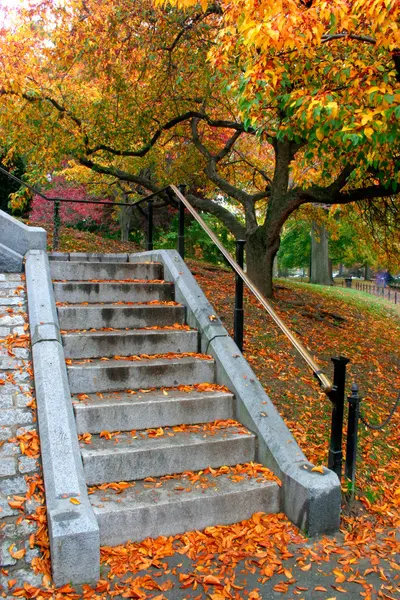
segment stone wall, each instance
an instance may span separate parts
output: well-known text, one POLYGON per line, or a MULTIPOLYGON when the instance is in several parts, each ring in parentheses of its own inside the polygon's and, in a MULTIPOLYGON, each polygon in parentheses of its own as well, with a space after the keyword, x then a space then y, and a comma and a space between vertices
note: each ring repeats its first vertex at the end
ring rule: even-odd
POLYGON ((15 273, 22 272, 23 268, 23 260, 26 253, 31 249, 39 249, 46 250, 47 244, 47 234, 45 230, 41 228, 28 226, 4 212, 0 210, 0 273, 15 273))

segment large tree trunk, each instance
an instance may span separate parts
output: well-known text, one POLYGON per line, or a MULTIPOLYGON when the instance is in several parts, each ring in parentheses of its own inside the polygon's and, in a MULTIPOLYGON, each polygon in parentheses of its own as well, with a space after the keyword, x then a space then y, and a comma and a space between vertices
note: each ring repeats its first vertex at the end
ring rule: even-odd
POLYGON ((325 227, 314 222, 312 223, 311 240, 311 283, 326 285, 332 285, 333 283, 328 253, 328 233, 325 227))
POLYGON ((258 229, 247 236, 246 251, 247 274, 255 285, 264 296, 268 297, 272 297, 273 293, 273 267, 274 259, 279 248, 280 241, 279 237, 273 240, 269 240, 265 238, 265 231, 261 226, 258 229))

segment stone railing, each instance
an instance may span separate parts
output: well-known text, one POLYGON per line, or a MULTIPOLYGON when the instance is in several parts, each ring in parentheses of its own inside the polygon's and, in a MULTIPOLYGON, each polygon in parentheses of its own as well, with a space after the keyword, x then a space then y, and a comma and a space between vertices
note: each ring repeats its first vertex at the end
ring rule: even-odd
POLYGON ((22 272, 23 268, 23 261, 25 254, 31 249, 46 250, 47 244, 47 234, 45 230, 41 228, 28 226, 4 212, 0 210, 0 273, 22 272))

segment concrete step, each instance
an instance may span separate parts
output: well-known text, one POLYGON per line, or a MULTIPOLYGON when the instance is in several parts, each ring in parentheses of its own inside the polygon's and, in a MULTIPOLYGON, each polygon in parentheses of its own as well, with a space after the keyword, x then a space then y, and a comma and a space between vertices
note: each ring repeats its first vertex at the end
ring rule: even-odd
POLYGON ((281 512, 280 488, 276 482, 258 478, 246 478, 240 481, 233 481, 227 474, 216 477, 202 474, 200 482, 191 483, 187 477, 177 479, 157 480, 152 485, 139 481, 133 486, 121 491, 110 489, 97 491, 89 496, 95 514, 99 525, 101 545, 117 545, 129 541, 140 541, 148 537, 169 536, 193 530, 200 530, 210 526, 225 525, 248 519, 256 512, 271 513, 281 512))
POLYGON ((146 283, 102 282, 98 283, 90 282, 77 282, 57 282, 53 283, 56 301, 71 303, 81 303, 83 302, 96 303, 104 302, 109 303, 122 301, 123 302, 147 302, 153 300, 167 301, 174 300, 174 289, 173 284, 168 282, 152 283, 146 283))
POLYGON ((112 431, 149 429, 184 424, 206 423, 211 417, 216 420, 232 419, 234 414, 233 397, 231 393, 217 391, 203 392, 193 391, 187 392, 171 389, 166 391, 158 390, 148 393, 139 392, 134 395, 122 392, 118 393, 94 394, 80 400, 74 395, 73 401, 78 433, 99 433, 105 430, 112 431))
POLYGON ((132 279, 151 280, 159 280, 163 278, 163 268, 161 264, 157 263, 126 263, 84 262, 56 261, 51 261, 50 266, 52 279, 61 281, 114 280, 128 280, 132 279))
POLYGON ((68 333, 63 335, 64 354, 66 358, 93 358, 150 354, 162 354, 170 352, 180 353, 191 352, 198 352, 199 341, 197 330, 132 330, 98 331, 68 333))
POLYGON ((58 313, 61 330, 82 330, 108 328, 140 328, 150 326, 164 326, 176 324, 185 324, 185 307, 182 305, 143 304, 135 305, 91 304, 93 305, 76 305, 58 306, 58 313))
POLYGON ((113 360, 103 361, 98 359, 82 364, 73 364, 67 366, 71 394, 127 390, 128 389, 144 389, 196 384, 204 382, 214 382, 214 361, 210 359, 203 359, 192 357, 181 357, 177 358, 152 358, 135 361, 119 360, 113 360))
POLYGON ((95 253, 73 252, 70 253, 66 252, 50 252, 48 254, 49 260, 58 261, 90 262, 110 262, 114 263, 119 262, 128 263, 128 253, 95 253))
POLYGON ((202 469, 224 465, 234 465, 253 461, 255 457, 255 436, 241 427, 226 427, 213 430, 200 427, 198 431, 175 431, 171 428, 162 429, 162 437, 151 437, 149 432, 157 430, 140 431, 134 435, 130 433, 122 433, 110 439, 93 435, 90 444, 80 444, 87 485, 118 481, 130 481, 202 469))

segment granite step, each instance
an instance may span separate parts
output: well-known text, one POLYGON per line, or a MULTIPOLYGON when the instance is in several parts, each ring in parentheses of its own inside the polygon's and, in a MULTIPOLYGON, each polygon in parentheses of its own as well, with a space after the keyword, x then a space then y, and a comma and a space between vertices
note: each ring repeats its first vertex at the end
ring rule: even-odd
POLYGON ((158 263, 122 263, 92 262, 50 261, 51 276, 53 280, 60 281, 117 280, 130 280, 134 279, 147 280, 158 280, 163 279, 163 266, 158 263))
POLYGON ((233 394, 221 391, 207 391, 201 392, 194 390, 187 392, 174 389, 158 390, 146 393, 139 391, 135 394, 123 392, 83 395, 85 398, 72 397, 78 433, 99 433, 103 431, 138 430, 186 424, 191 424, 207 422, 211 416, 216 420, 232 419, 234 415, 233 394))
POLYGON ((224 426, 213 429, 207 424, 203 426, 190 426, 185 430, 171 428, 155 429, 115 435, 110 439, 93 434, 90 444, 81 443, 81 451, 87 485, 99 484, 116 481, 131 481, 203 469, 210 467, 215 468, 224 465, 233 465, 255 461, 255 436, 242 426, 234 427, 224 426))
POLYGON ((192 352, 198 352, 199 341, 197 330, 166 329, 162 330, 130 329, 132 330, 98 331, 77 332, 62 334, 65 358, 93 358, 150 354, 161 354, 171 352, 181 353, 192 352))
POLYGON ((159 282, 151 282, 147 283, 137 282, 90 282, 86 281, 56 282, 53 284, 56 301, 70 303, 70 304, 87 302, 90 303, 98 303, 103 302, 107 303, 120 302, 147 302, 152 300, 167 301, 174 300, 174 287, 172 283, 166 282, 159 280, 159 282))
POLYGON ((213 358, 205 359, 194 357, 177 357, 171 358, 144 358, 140 360, 117 360, 113 359, 105 361, 94 359, 89 362, 67 364, 70 389, 72 394, 103 392, 112 391, 123 391, 129 389, 144 389, 166 387, 176 387, 180 385, 191 385, 205 382, 214 383, 214 372, 215 366, 213 358))
POLYGON ((58 306, 58 313, 61 330, 82 330, 108 328, 141 328, 149 326, 164 326, 176 324, 185 324, 185 306, 177 304, 139 304, 135 305, 119 304, 92 304, 90 305, 74 305, 58 306))
POLYGON ((157 479, 151 484, 141 481, 135 482, 135 485, 124 490, 99 489, 89 496, 100 530, 100 544, 114 546, 130 541, 140 541, 148 537, 171 536, 193 530, 200 530, 210 526, 226 525, 248 519, 255 513, 259 512, 273 514, 281 511, 281 499, 280 488, 276 482, 260 478, 245 478, 240 481, 232 480, 229 475, 212 476, 203 474, 200 481, 191 483, 189 479, 184 477, 176 479, 157 479))

